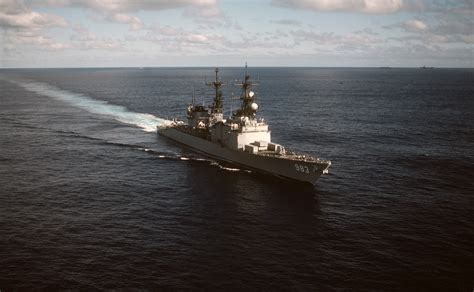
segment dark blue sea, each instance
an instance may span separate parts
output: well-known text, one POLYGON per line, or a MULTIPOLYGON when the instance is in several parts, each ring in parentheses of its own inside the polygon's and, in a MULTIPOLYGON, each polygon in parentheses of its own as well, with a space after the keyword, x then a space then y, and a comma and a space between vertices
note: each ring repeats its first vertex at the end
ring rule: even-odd
MULTIPOLYGON (((0 290, 180 290, 195 289, 199 290, 406 291, 473 291, 474 282, 474 69, 280 68, 249 68, 249 73, 261 83, 256 89, 261 116, 270 124, 273 140, 291 149, 333 161, 329 174, 321 177, 314 188, 299 186, 209 160, 157 135, 155 126, 175 117, 183 118, 194 90, 197 102, 210 104, 213 90, 204 85, 213 78, 213 68, 106 68, 98 69, 0 69, 0 290)), ((244 68, 221 68, 227 113, 238 106, 239 89, 231 84, 243 77, 244 68)))

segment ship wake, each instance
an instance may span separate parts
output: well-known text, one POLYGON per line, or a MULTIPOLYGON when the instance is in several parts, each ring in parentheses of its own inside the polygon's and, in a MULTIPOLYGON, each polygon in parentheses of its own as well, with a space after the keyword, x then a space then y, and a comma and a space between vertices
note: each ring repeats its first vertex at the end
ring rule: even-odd
POLYGON ((31 92, 56 99, 67 103, 75 107, 80 108, 94 114, 105 115, 110 117, 122 123, 133 125, 138 127, 147 132, 152 132, 156 131, 156 126, 163 126, 171 123, 170 120, 163 119, 147 113, 139 113, 133 112, 122 106, 110 104, 106 101, 98 100, 82 94, 64 90, 48 84, 34 81, 11 81, 14 83, 31 92))
POLYGON ((243 171, 249 173, 252 171, 238 168, 228 167, 221 164, 216 161, 198 156, 191 155, 183 156, 177 153, 173 154, 154 150, 147 148, 137 147, 136 150, 144 151, 155 156, 156 157, 161 159, 186 161, 192 163, 205 163, 211 166, 214 166, 226 171, 233 172, 239 172, 243 171))
MULTIPOLYGON (((111 104, 105 101, 95 99, 84 94, 73 92, 59 88, 49 84, 30 80, 7 80, 23 88, 28 91, 64 102, 68 104, 94 114, 110 117, 122 123, 136 126, 147 132, 156 132, 157 126, 164 126, 169 125, 172 121, 155 116, 151 114, 133 112, 122 106, 111 104)), ((111 144, 118 146, 129 147, 152 154, 156 158, 168 160, 181 161, 192 163, 204 163, 221 169, 225 171, 236 172, 242 171, 246 172, 250 171, 221 164, 216 161, 199 156, 189 155, 184 156, 181 154, 170 152, 164 152, 159 150, 142 147, 144 146, 127 143, 107 141, 100 138, 92 137, 75 132, 56 130, 56 132, 67 135, 71 135, 89 139, 96 140, 102 143, 111 144)), ((22 123, 18 121, 12 121, 21 125, 36 128, 42 128, 38 125, 32 126, 26 123, 22 123)))

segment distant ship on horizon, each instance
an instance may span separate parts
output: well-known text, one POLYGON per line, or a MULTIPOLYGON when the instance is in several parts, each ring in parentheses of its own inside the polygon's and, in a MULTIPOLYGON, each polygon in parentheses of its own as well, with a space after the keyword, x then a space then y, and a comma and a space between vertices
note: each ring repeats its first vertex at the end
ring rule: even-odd
POLYGON ((224 84, 219 78, 219 69, 215 68, 215 81, 206 84, 215 90, 215 95, 212 106, 196 105, 193 95, 192 104, 187 107, 187 122, 175 120, 169 125, 157 126, 158 133, 205 155, 240 167, 275 176, 288 180, 313 185, 322 174, 327 174, 331 163, 330 161, 312 157, 308 155, 294 153, 281 145, 271 141, 271 132, 268 125, 263 118, 257 118, 257 113, 259 106, 256 102, 256 93, 250 89, 257 84, 251 82, 246 65, 244 80, 236 85, 240 86, 242 90, 240 97, 241 105, 239 109, 231 113, 231 117, 224 119, 223 110, 223 96, 221 88, 224 84))

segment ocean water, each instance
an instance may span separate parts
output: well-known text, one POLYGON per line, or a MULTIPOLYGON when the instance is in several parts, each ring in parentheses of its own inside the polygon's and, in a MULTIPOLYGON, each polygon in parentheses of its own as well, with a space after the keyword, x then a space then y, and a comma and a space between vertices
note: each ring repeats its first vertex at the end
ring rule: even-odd
MULTIPOLYGON (((155 125, 168 123, 173 117, 185 118, 185 110, 194 90, 198 102, 211 103, 212 91, 203 84, 213 78, 213 68, 106 68, 102 69, 0 69, 0 289, 89 290, 116 289, 317 290, 473 291, 474 282, 474 69, 278 68, 249 68, 251 75, 261 83, 256 89, 261 115, 271 126, 273 140, 295 150, 333 161, 329 175, 322 176, 314 188, 303 187, 215 162, 156 135, 155 125)), ((227 84, 224 91, 227 112, 239 105, 230 97, 239 95, 239 89, 231 85, 243 76, 243 68, 221 68, 221 77, 227 84)))

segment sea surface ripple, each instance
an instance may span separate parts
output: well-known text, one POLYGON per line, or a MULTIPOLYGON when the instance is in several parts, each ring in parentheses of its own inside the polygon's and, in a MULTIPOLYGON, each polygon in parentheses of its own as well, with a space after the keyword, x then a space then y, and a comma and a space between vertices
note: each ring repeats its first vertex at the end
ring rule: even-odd
MULTIPOLYGON (((216 162, 189 151, 157 135, 154 127, 176 117, 185 118, 185 108, 195 90, 198 102, 211 103, 212 92, 203 82, 212 78, 213 68, 106 68, 102 69, 0 69, 0 290, 107 290, 111 289, 288 290, 417 290, 473 291, 474 191, 474 69, 268 68, 250 68, 250 73, 261 81, 256 90, 262 116, 271 126, 273 140, 296 150, 333 161, 330 174, 321 178, 315 188, 303 188, 216 162)), ((232 84, 244 74, 242 68, 221 68, 222 79, 227 84, 224 91, 227 115, 239 102, 230 100, 240 92, 232 84)))

